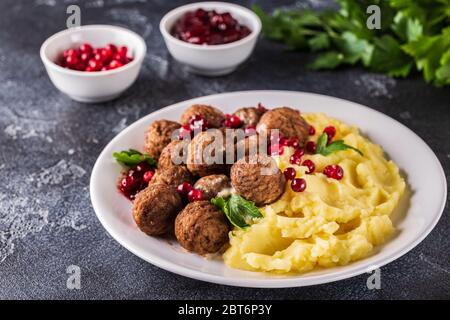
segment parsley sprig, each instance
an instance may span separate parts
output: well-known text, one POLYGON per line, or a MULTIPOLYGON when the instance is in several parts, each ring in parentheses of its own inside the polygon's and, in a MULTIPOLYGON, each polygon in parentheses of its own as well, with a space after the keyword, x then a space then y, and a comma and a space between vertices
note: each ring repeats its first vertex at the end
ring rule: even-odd
POLYGON ((128 149, 130 150, 126 150, 119 152, 115 152, 114 151, 113 156, 116 160, 118 162, 122 165, 129 167, 132 167, 140 163, 145 161, 146 162, 150 165, 154 167, 156 167, 156 162, 154 158, 149 155, 144 153, 144 154, 134 149, 128 149))
POLYGON ((318 12, 306 9, 286 10, 277 10, 271 15, 266 14, 258 5, 252 8, 263 21, 263 33, 268 38, 285 43, 290 49, 320 52, 310 66, 313 69, 333 69, 343 65, 352 65, 361 64, 372 71, 383 73, 395 77, 407 77, 415 68, 423 72, 424 80, 437 86, 450 85, 450 0, 418 0, 414 1, 396 0, 335 0, 340 6, 339 10, 323 10, 318 12), (368 29, 366 22, 370 15, 365 12, 369 5, 379 5, 381 14, 381 29, 368 29))
POLYGON ((316 153, 319 154, 326 156, 334 152, 350 149, 353 150, 357 152, 361 155, 363 155, 363 153, 358 149, 349 145, 345 144, 343 140, 337 140, 332 142, 328 144, 328 135, 324 133, 322 133, 319 137, 317 141, 316 148, 316 153))
POLYGON ((226 216, 231 223, 235 226, 239 228, 245 228, 249 226, 253 218, 263 218, 262 214, 253 202, 249 201, 238 195, 233 195, 228 198, 216 197, 211 199, 211 203, 223 211, 226 216))

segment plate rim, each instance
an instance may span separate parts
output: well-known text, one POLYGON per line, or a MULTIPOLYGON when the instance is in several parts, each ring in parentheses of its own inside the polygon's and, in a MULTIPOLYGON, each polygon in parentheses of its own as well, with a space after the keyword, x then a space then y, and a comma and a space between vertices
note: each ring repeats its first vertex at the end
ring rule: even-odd
POLYGON ((384 258, 382 263, 376 264, 379 268, 388 264, 406 254, 412 250, 428 236, 435 227, 442 216, 447 200, 447 184, 445 172, 439 159, 431 148, 419 135, 397 120, 377 110, 371 108, 362 104, 338 97, 310 92, 287 90, 245 90, 243 91, 235 91, 220 93, 197 97, 177 102, 161 108, 138 119, 128 126, 107 143, 102 150, 96 160, 91 173, 89 186, 91 202, 95 213, 98 219, 103 227, 113 239, 126 249, 143 260, 163 269, 179 275, 198 280, 223 285, 240 287, 261 288, 285 288, 309 286, 335 282, 363 274, 371 270, 364 266, 359 266, 347 271, 343 272, 332 279, 322 279, 325 275, 320 275, 310 276, 306 279, 300 277, 284 278, 247 279, 244 283, 242 279, 231 278, 227 278, 217 275, 204 273, 198 270, 193 270, 159 258, 155 256, 149 258, 127 243, 120 235, 116 234, 99 213, 99 201, 94 190, 95 175, 99 170, 100 162, 109 146, 113 145, 121 136, 125 135, 142 122, 146 121, 148 117, 156 117, 161 113, 175 109, 181 104, 190 104, 202 99, 211 99, 223 97, 231 95, 264 93, 265 94, 304 94, 319 97, 336 99, 363 109, 369 112, 375 113, 389 121, 393 121, 414 136, 426 148, 427 148, 439 170, 442 181, 442 191, 441 202, 439 208, 439 212, 429 224, 424 228, 424 232, 418 237, 403 247, 384 258))

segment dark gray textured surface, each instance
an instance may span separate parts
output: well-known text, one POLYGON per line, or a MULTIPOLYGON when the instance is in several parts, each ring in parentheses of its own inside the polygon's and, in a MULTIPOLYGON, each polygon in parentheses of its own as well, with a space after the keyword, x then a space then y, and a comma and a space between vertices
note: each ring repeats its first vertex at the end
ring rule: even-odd
MULTIPOLYGON (((309 299, 450 298, 450 211, 447 205, 442 218, 431 234, 414 250, 382 269, 382 290, 366 289, 366 275, 330 284, 304 288, 268 290, 226 287, 197 281, 175 275, 148 264, 127 251, 107 235, 96 218, 90 203, 88 186, 91 169, 100 151, 116 133, 139 118, 166 105, 193 97, 222 92, 255 89, 285 89, 323 93, 368 105, 402 122, 420 135, 436 153, 447 172, 450 168, 450 88, 438 89, 425 84, 419 76, 404 80, 393 80, 356 69, 344 69, 334 72, 309 72, 305 68, 309 55, 285 52, 280 45, 261 40, 250 60, 231 76, 210 79, 191 75, 170 58, 158 30, 158 23, 164 12, 179 5, 181 1, 94 0, 85 2, 45 0, 28 1, 2 0, 0 6, 0 295, 3 299, 26 298, 139 298, 162 299, 189 298, 309 299), (78 3, 82 9, 82 24, 107 23, 125 26, 143 35, 148 46, 148 52, 138 81, 118 100, 101 105, 85 105, 70 100, 55 89, 48 79, 38 54, 41 43, 50 35, 64 28, 66 3, 78 3), (73 264, 80 266, 82 271, 82 290, 66 289, 66 267, 73 264)), ((282 1, 289 6, 320 6, 324 1, 282 1)), ((271 8, 269 1, 258 1, 266 8, 271 8)))

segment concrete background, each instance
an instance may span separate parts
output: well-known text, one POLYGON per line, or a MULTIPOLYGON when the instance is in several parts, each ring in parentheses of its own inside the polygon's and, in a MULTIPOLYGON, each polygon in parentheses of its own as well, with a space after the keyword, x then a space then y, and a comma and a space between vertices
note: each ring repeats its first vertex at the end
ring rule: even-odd
MULTIPOLYGON (((172 103, 199 96, 230 91, 258 89, 287 89, 327 94, 367 105, 398 120, 413 130, 431 146, 448 173, 450 165, 450 88, 435 88, 424 83, 420 74, 404 80, 395 80, 356 68, 322 72, 310 72, 304 67, 311 58, 308 54, 288 52, 280 45, 261 39, 249 61, 233 74, 219 78, 207 78, 191 75, 169 56, 158 29, 159 20, 166 12, 184 1, 106 0, 72 1, 41 0, 29 1, 1 0, 0 8, 0 299, 51 298, 113 299, 117 298, 148 299, 232 299, 375 299, 450 298, 450 241, 449 237, 450 221, 448 204, 439 223, 430 235, 416 248, 398 260, 382 268, 382 290, 366 289, 367 274, 335 283, 312 287, 274 290, 237 288, 211 284, 182 277, 157 268, 134 256, 109 237, 96 218, 90 203, 88 186, 91 169, 100 151, 117 133, 140 117, 172 103), (115 101, 100 105, 87 105, 74 102, 56 90, 50 82, 39 57, 39 47, 46 38, 65 27, 67 4, 79 4, 82 10, 82 24, 103 23, 125 26, 141 34, 146 40, 148 51, 139 79, 122 97, 115 101), (82 290, 66 289, 66 268, 72 264, 80 266, 82 271, 82 290)), ((276 5, 319 8, 328 1, 277 1, 276 5)), ((268 10, 275 6, 271 1, 243 1, 247 7, 256 2, 268 10)))

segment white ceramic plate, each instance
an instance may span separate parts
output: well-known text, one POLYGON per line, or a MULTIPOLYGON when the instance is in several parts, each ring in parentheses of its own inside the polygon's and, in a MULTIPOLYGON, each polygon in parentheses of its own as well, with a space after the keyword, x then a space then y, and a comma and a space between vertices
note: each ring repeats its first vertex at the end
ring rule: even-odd
POLYGON ((380 267, 400 257, 412 249, 428 235, 440 218, 446 201, 447 189, 444 171, 436 156, 423 140, 402 124, 383 114, 364 106, 337 98, 308 93, 281 91, 246 91, 212 95, 181 102, 159 110, 139 120, 118 134, 105 148, 100 155, 93 169, 90 186, 91 199, 95 211, 101 223, 114 239, 131 252, 154 265, 175 273, 200 280, 235 286, 276 288, 313 285, 340 280, 367 272, 375 267, 380 267), (116 190, 116 181, 121 169, 112 158, 112 152, 130 148, 143 149, 145 129, 155 120, 161 119, 177 120, 184 109, 195 103, 211 104, 218 107, 228 114, 240 107, 256 105, 259 101, 268 107, 283 106, 291 106, 305 112, 322 112, 351 124, 358 126, 369 139, 382 146, 388 156, 398 164, 410 187, 409 195, 405 196, 399 210, 392 216, 398 232, 384 245, 379 247, 372 256, 345 266, 319 270, 299 275, 275 275, 237 270, 226 267, 221 259, 207 260, 195 254, 186 252, 173 242, 148 236, 138 230, 131 215, 131 203, 116 190))

